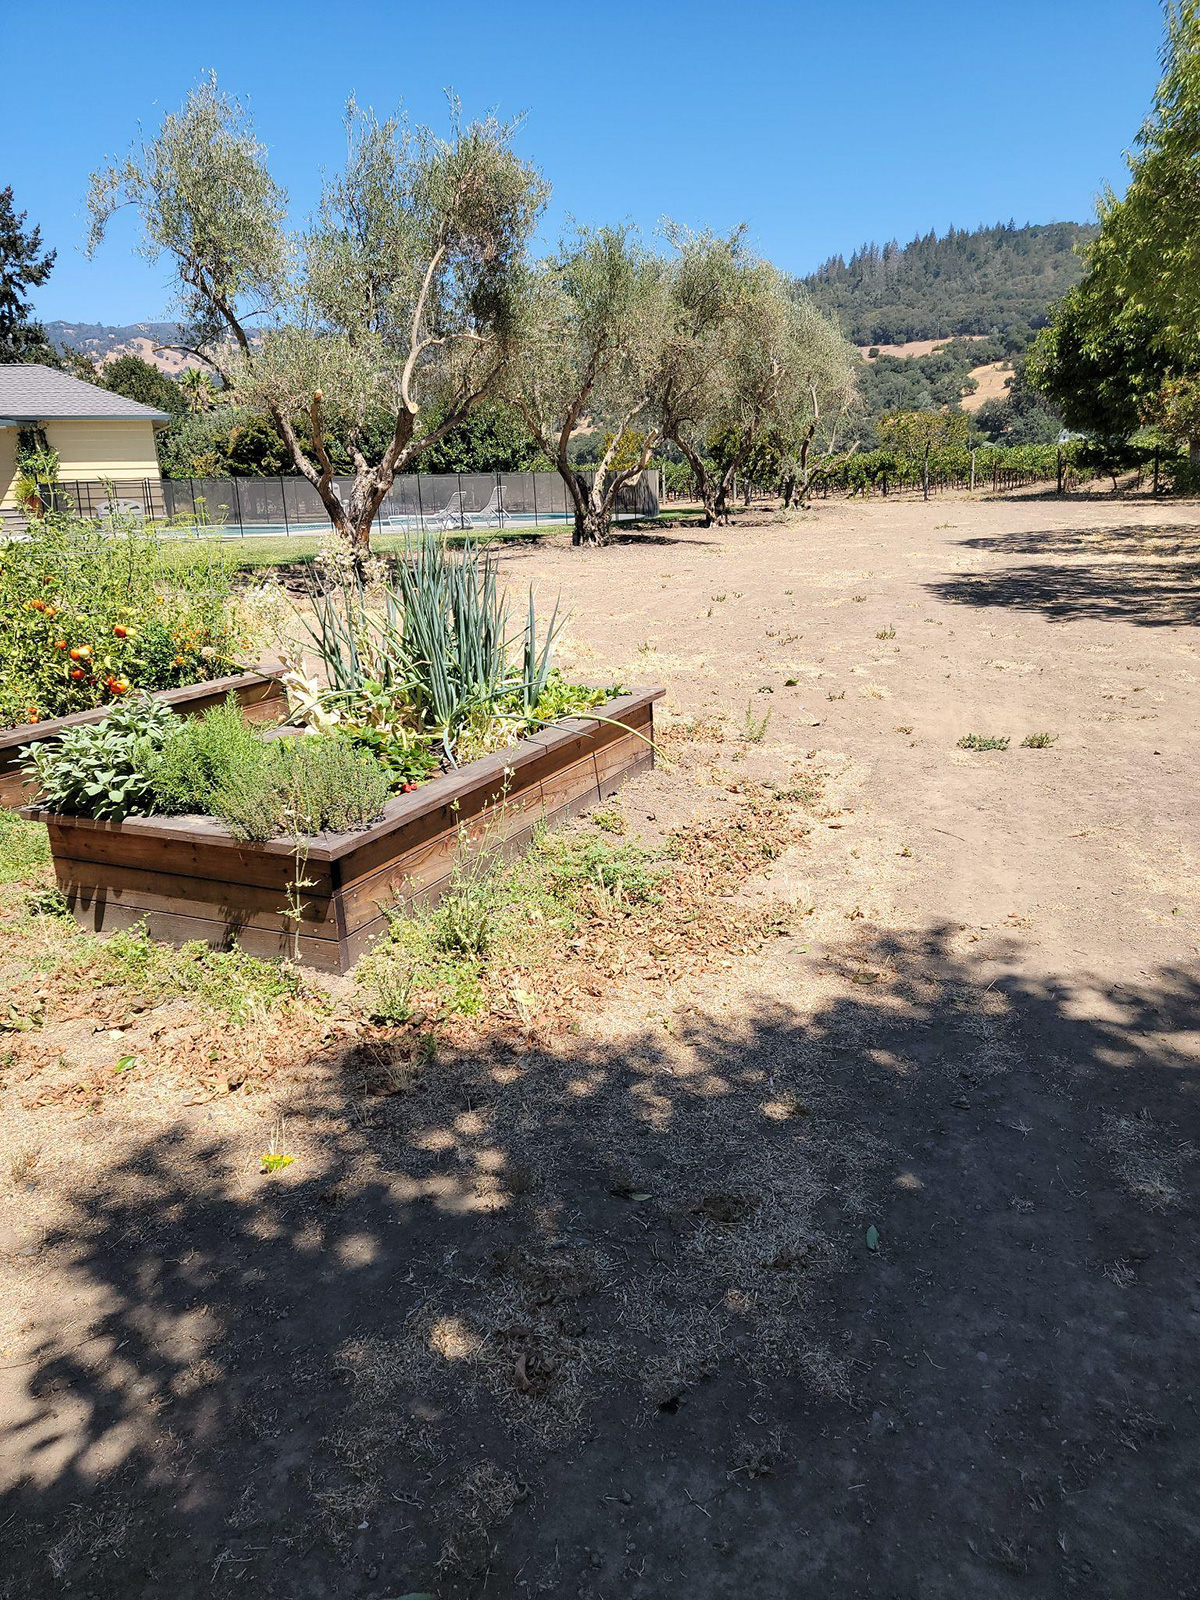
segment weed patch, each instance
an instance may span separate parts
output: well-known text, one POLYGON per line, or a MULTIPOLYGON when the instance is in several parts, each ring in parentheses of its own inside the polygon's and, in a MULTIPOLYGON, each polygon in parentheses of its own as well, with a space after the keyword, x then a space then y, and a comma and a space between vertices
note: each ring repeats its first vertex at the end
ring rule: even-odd
POLYGON ((1009 736, 989 736, 974 733, 965 735, 957 741, 957 748, 965 750, 978 751, 1003 751, 1008 749, 1010 742, 1009 736))
POLYGON ((50 860, 47 831, 42 825, 25 821, 13 812, 0 811, 0 884, 21 883, 31 877, 50 860))

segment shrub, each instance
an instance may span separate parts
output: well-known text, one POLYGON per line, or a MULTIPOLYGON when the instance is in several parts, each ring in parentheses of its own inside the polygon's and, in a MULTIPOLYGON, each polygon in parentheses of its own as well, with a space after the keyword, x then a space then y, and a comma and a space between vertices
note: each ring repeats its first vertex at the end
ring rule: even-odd
POLYGON ((135 689, 156 690, 208 680, 234 670, 252 643, 233 593, 234 563, 225 552, 202 546, 164 552, 153 532, 134 520, 99 523, 50 515, 39 522, 30 540, 0 546, 0 658, 5 664, 0 690, 0 727, 38 721, 116 701, 135 689))
POLYGON ((162 747, 180 720, 163 703, 143 698, 114 708, 100 723, 67 729, 56 739, 23 749, 23 771, 40 785, 42 803, 51 810, 69 814, 119 822, 133 812, 153 810, 154 794, 150 778, 162 747))
POLYGON ((366 825, 378 815, 390 793, 389 778, 372 756, 335 735, 300 735, 265 741, 244 720, 233 698, 196 720, 182 720, 160 703, 144 698, 113 709, 101 723, 67 730, 56 740, 25 749, 30 761, 24 770, 39 781, 46 807, 68 814, 118 821, 135 812, 199 813, 219 817, 240 837, 262 841, 283 834, 314 834, 325 830, 344 831, 366 825))
POLYGON ((335 735, 300 735, 257 744, 258 755, 227 770, 212 789, 209 810, 226 822, 236 836, 261 841, 284 834, 309 835, 329 830, 342 832, 365 826, 378 816, 391 792, 387 776, 374 758, 335 735))
POLYGON ((168 814, 192 812, 211 813, 217 792, 231 775, 247 767, 257 768, 262 760, 263 742, 245 718, 233 694, 222 705, 211 708, 199 718, 180 720, 167 737, 148 776, 155 809, 168 814))

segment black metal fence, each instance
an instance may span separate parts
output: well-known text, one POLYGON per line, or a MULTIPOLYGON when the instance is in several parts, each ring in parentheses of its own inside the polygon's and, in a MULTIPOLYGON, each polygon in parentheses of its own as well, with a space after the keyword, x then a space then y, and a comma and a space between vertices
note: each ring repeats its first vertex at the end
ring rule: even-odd
MULTIPOLYGON (((55 508, 92 518, 118 513, 139 515, 154 523, 164 536, 209 532, 221 536, 322 534, 330 527, 327 512, 313 485, 297 477, 139 480, 64 480, 53 485, 55 508)), ((397 477, 375 520, 379 532, 517 530, 573 521, 575 507, 558 473, 411 474, 397 477)), ((619 489, 613 514, 618 521, 658 516, 662 477, 655 467, 619 489)), ((339 491, 348 496, 352 480, 338 477, 339 491)), ((579 474, 590 485, 592 473, 579 474)))

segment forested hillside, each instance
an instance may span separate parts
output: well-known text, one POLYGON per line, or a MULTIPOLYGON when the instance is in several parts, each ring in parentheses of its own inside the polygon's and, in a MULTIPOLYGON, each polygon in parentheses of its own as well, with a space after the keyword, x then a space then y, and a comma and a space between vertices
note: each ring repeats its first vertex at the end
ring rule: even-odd
POLYGON ((803 281, 821 309, 838 315, 850 339, 863 346, 972 334, 996 335, 1007 339, 1011 347, 1024 347, 1032 331, 1046 323, 1048 307, 1082 277, 1083 263, 1074 246, 1095 237, 1095 226, 1067 222, 1017 227, 1013 223, 967 231, 953 229, 942 238, 932 232, 907 244, 866 244, 847 260, 834 256, 803 281))

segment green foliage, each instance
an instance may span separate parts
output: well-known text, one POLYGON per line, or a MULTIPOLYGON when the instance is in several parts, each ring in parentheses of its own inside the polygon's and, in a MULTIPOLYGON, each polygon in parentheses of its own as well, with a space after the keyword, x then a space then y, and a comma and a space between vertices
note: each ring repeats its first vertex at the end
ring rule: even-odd
POLYGON ((211 410, 185 415, 158 435, 159 459, 164 475, 171 478, 205 478, 278 476, 295 470, 291 454, 273 420, 266 414, 227 403, 215 405, 211 410))
POLYGON ((481 406, 444 436, 426 448, 415 464, 419 472, 434 474, 545 471, 553 465, 514 406, 493 400, 481 406))
POLYGON ((511 399, 540 450, 557 468, 575 509, 574 542, 603 543, 619 488, 647 465, 658 437, 645 434, 659 360, 665 308, 663 264, 642 243, 630 225, 577 228, 529 278, 517 355, 508 382, 511 399), (589 485, 577 475, 578 443, 572 451, 571 434, 585 416, 600 424, 587 443, 604 443, 598 452, 588 451, 597 466, 589 485), (634 427, 641 429, 638 449, 619 456, 634 427))
POLYGON ((1068 424, 1111 443, 1128 440, 1148 416, 1174 439, 1200 446, 1200 424, 1189 391, 1193 375, 1200 372, 1200 204, 1195 177, 1200 135, 1200 4, 1195 0, 1167 4, 1163 70, 1152 112, 1141 128, 1129 160, 1130 182, 1122 199, 1107 190, 1100 203, 1100 232, 1087 254, 1087 277, 1059 306, 1051 328, 1039 339, 1030 368, 1033 381, 1056 402, 1068 424))
POLYGON ((22 750, 27 759, 22 771, 39 785, 41 804, 56 812, 119 822, 132 813, 153 810, 154 794, 150 779, 158 754, 178 720, 163 703, 143 698, 112 709, 100 723, 65 729, 57 738, 22 750))
POLYGON ((663 330, 658 382, 660 431, 688 462, 705 509, 705 523, 725 513, 734 478, 746 474, 757 457, 758 470, 805 484, 814 458, 830 456, 858 407, 856 355, 838 330, 804 291, 746 249, 742 229, 725 238, 675 229, 671 238, 677 252, 669 270, 667 318, 663 330))
POLYGON ((1048 732, 1039 732, 1027 735, 1022 741, 1022 748, 1035 749, 1042 749, 1051 747, 1056 741, 1058 736, 1048 732))
POLYGON ((934 450, 941 452, 966 448, 969 432, 969 417, 959 410, 942 411, 912 411, 891 413, 880 419, 879 432, 884 447, 911 461, 927 459, 934 450))
POLYGON ((359 749, 371 754, 385 774, 392 789, 400 791, 414 788, 438 770, 439 762, 428 741, 419 734, 399 727, 385 727, 370 725, 355 725, 343 722, 338 729, 340 736, 359 749))
POLYGON ((261 1021, 270 1010, 300 994, 302 979, 290 964, 258 960, 235 946, 228 951, 218 951, 197 940, 176 948, 150 940, 142 926, 129 930, 120 930, 103 941, 104 981, 159 1000, 170 995, 192 995, 237 1025, 261 1021))
POLYGON ((378 816, 390 793, 389 775, 370 754, 332 735, 299 735, 266 740, 245 722, 234 699, 194 720, 180 719, 161 703, 142 698, 111 710, 101 723, 72 729, 29 750, 26 772, 38 781, 46 808, 68 814, 120 821, 132 813, 194 813, 222 818, 237 836, 261 841, 284 834, 311 835, 325 830, 344 831, 364 826, 378 816))
POLYGON ((341 832, 364 827, 377 818, 391 793, 387 775, 370 755, 345 740, 331 735, 302 735, 258 742, 256 756, 228 767, 212 791, 208 807, 239 837, 260 841, 283 835, 310 836, 326 830, 341 832))
POLYGON ((15 212, 13 188, 7 184, 0 192, 0 363, 39 363, 58 366, 58 360, 42 326, 31 318, 27 292, 46 283, 56 258, 56 251, 42 252, 40 228, 25 229, 27 212, 15 212))
POLYGON ((530 722, 542 724, 568 717, 581 715, 628 691, 620 684, 591 689, 568 682, 559 669, 554 668, 547 674, 544 686, 532 708, 530 722))
MULTIPOLYGON (((926 467, 923 457, 903 455, 892 449, 857 453, 822 464, 814 475, 815 487, 855 494, 886 488, 890 491, 920 488, 926 467)), ((980 446, 974 450, 977 486, 982 489, 990 487, 993 469, 1029 480, 1055 481, 1060 449, 1053 445, 1025 445, 1012 447, 980 446)), ((928 466, 930 485, 966 486, 970 482, 971 450, 965 443, 957 448, 931 450, 928 466)), ((1061 447, 1064 467, 1082 477, 1091 474, 1084 444, 1075 440, 1061 447)))
POLYGON ((103 369, 100 377, 103 387, 114 393, 174 416, 181 416, 188 410, 185 394, 174 381, 156 367, 137 354, 127 353, 116 358, 103 369))
POLYGON ((1156 394, 1143 405, 1143 415, 1172 445, 1187 447, 1200 438, 1200 376, 1191 374, 1167 379, 1156 394))
POLYGON ((301 618, 324 665, 329 690, 313 687, 311 709, 314 722, 331 716, 352 727, 403 728, 437 739, 452 762, 460 739, 480 732, 480 721, 507 724, 496 729, 500 744, 514 738, 533 714, 549 682, 553 644, 560 626, 556 607, 544 635, 540 632, 531 589, 523 626, 513 634, 506 597, 499 591, 495 555, 468 542, 455 552, 444 539, 428 536, 407 545, 395 568, 395 583, 370 594, 359 567, 341 567, 327 587, 313 591, 311 613, 301 618))
POLYGON ((115 211, 128 204, 140 216, 145 254, 169 259, 188 345, 208 351, 227 384, 231 401, 271 418, 288 443, 295 467, 315 482, 325 466, 319 436, 324 431, 356 448, 353 490, 331 489, 339 504, 334 521, 366 546, 379 496, 397 472, 407 472, 439 433, 467 420, 481 397, 493 391, 509 354, 525 250, 548 191, 538 176, 511 148, 514 128, 491 117, 465 124, 453 103, 448 138, 411 125, 400 115, 380 119, 351 100, 346 109, 345 165, 326 180, 314 216, 302 234, 287 231, 287 195, 272 176, 245 106, 224 96, 212 77, 193 88, 180 112, 166 116, 155 134, 92 178, 90 249, 97 248, 115 211), (311 416, 309 442, 293 432, 291 418, 311 416), (271 318, 260 331, 249 319, 266 312, 271 318))
POLYGON ((616 806, 603 806, 590 811, 588 819, 592 825, 607 833, 621 835, 626 832, 627 824, 623 812, 616 806))
POLYGON ((1019 357, 1014 360, 1012 376, 1007 382, 1004 396, 984 402, 973 414, 974 427, 992 442, 1013 445, 1057 443, 1062 430, 1062 419, 1047 397, 1030 383, 1027 357, 1019 357))
POLYGON ((1107 191, 1100 204, 1100 234, 1089 254, 1089 274, 1111 305, 1151 318, 1161 327, 1161 344, 1185 372, 1200 369, 1200 197, 1196 183, 1196 154, 1200 146, 1200 3, 1196 0, 1171 0, 1165 7, 1166 37, 1162 54, 1163 74, 1156 91, 1153 110, 1140 129, 1129 162, 1130 182, 1122 199, 1107 191))
POLYGON ((385 1021, 409 1022, 417 1008, 472 1016, 481 1009, 487 984, 501 983, 519 1005, 522 972, 539 967, 562 934, 572 934, 599 910, 608 915, 655 903, 666 871, 649 853, 632 844, 614 842, 594 834, 553 834, 540 830, 527 853, 508 863, 495 851, 459 865, 447 895, 437 907, 396 913, 389 937, 364 958, 358 969, 359 984, 372 997, 374 1014, 385 1021))
POLYGON ((654 864, 653 856, 634 843, 614 844, 603 838, 581 834, 548 838, 543 846, 552 884, 557 889, 568 894, 581 888, 598 891, 608 898, 627 904, 655 903, 658 899, 657 888, 664 872, 654 864))
POLYGON ((802 281, 819 310, 839 316, 851 340, 858 345, 885 344, 969 334, 1002 336, 1009 348, 1021 349, 1045 319, 1048 306, 1081 278, 1083 268, 1075 248, 1095 235, 1093 227, 1071 223, 1019 227, 1011 223, 972 230, 952 229, 940 239, 934 231, 902 247, 897 243, 865 245, 848 260, 836 255, 802 281))
POLYGON ((0 810, 0 885, 22 882, 50 860, 47 832, 41 825, 26 821, 13 811, 0 810))
POLYGON ((1010 742, 1009 736, 986 736, 972 733, 964 736, 957 741, 957 748, 974 751, 1003 751, 1008 749, 1010 742))
POLYGON ((1163 324, 1145 310, 1114 299, 1100 278, 1091 274, 1057 306, 1052 324, 1039 335, 1028 358, 1027 371, 1031 386, 1048 397, 1069 428, 1101 439, 1124 440, 1136 432, 1167 378, 1180 367, 1165 342, 1163 324))
POLYGON ((153 533, 134 520, 114 518, 104 525, 49 515, 40 523, 36 538, 0 547, 0 725, 35 722, 108 703, 136 689, 149 691, 204 681, 233 671, 251 643, 233 594, 235 566, 228 551, 211 544, 173 552, 168 565, 153 533))
POLYGON ((179 719, 169 731, 147 775, 154 811, 168 814, 191 813, 212 814, 219 794, 230 777, 248 767, 257 769, 261 762, 262 740, 245 718, 235 696, 230 695, 224 704, 210 708, 199 718, 179 719))

